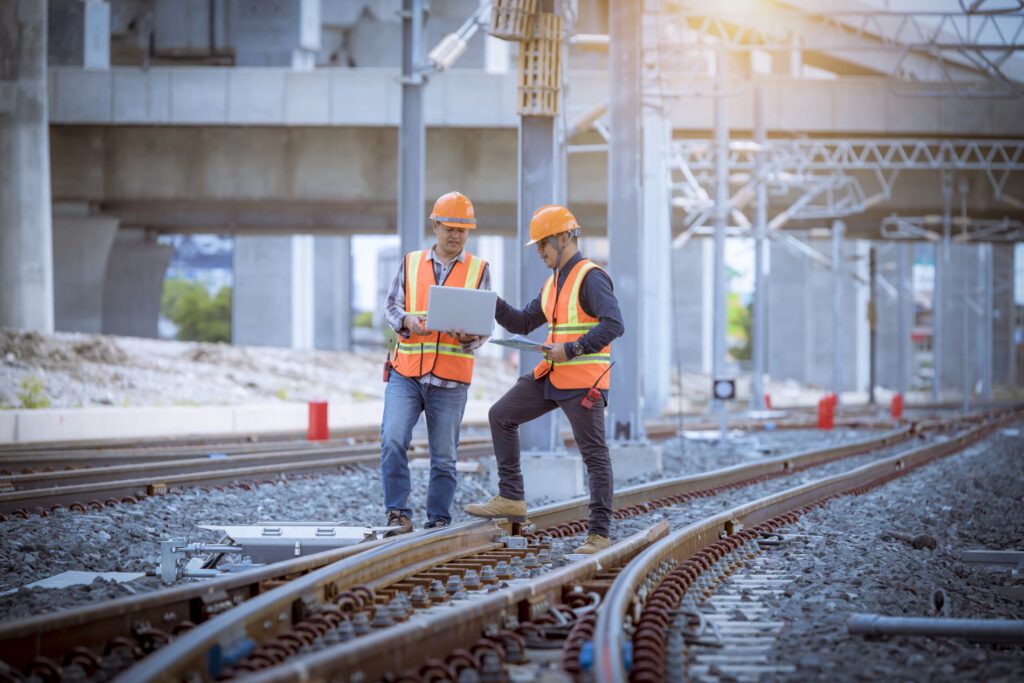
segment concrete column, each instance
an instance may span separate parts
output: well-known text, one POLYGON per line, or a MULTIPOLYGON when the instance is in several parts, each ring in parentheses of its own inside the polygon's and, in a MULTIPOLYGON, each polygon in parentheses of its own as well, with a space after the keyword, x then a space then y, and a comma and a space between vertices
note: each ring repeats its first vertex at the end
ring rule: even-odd
POLYGON ((315 330, 314 297, 314 238, 310 235, 292 235, 291 240, 291 347, 299 349, 312 349, 314 345, 315 330))
POLYGON ((77 66, 89 69, 108 69, 110 64, 110 4, 104 0, 48 0, 48 59, 51 66, 77 66))
POLYGON ((314 237, 314 280, 315 348, 330 350, 351 350, 351 341, 353 282, 351 236, 314 237))
POLYGON ((666 156, 672 131, 661 101, 643 107, 643 184, 642 220, 646 234, 641 241, 642 255, 641 282, 641 315, 643 334, 641 338, 641 366, 643 374, 643 395, 644 417, 651 418, 659 416, 668 402, 671 376, 666 370, 672 364, 672 317, 665 314, 672 309, 672 273, 671 196, 666 156))
POLYGON ((143 230, 119 230, 108 258, 103 294, 103 334, 156 338, 158 334, 158 324, 165 273, 173 255, 173 247, 159 244, 143 230))
POLYGON ((993 257, 992 263, 993 283, 992 363, 993 385, 1017 386, 1016 378, 1013 337, 1014 325, 1014 245, 992 245, 993 257))
POLYGON ((0 4, 0 326, 52 332, 54 328, 53 268, 46 61, 47 49, 47 6, 45 0, 10 0, 0 4))
POLYGON ((103 304, 105 281, 109 255, 118 229, 118 219, 100 215, 89 215, 87 205, 55 205, 53 216, 53 259, 55 311, 55 330, 99 334, 103 328, 103 304))
MULTIPOLYGON (((808 295, 810 263, 806 257, 796 255, 777 243, 772 241, 770 256, 772 266, 770 279, 768 303, 770 314, 768 318, 768 372, 774 379, 791 379, 802 382, 808 380, 810 364, 808 354, 814 320, 808 295)), ((829 325, 819 325, 828 331, 829 325)))
POLYGON ((658 333, 643 327, 641 290, 642 248, 647 230, 641 208, 642 169, 637 151, 642 145, 640 116, 641 112, 640 69, 641 6, 633 3, 613 3, 609 6, 610 36, 610 99, 609 108, 610 130, 608 165, 608 205, 609 270, 615 284, 615 292, 621 308, 625 332, 616 342, 613 352, 615 363, 611 371, 611 381, 615 388, 610 394, 607 419, 612 440, 635 441, 644 439, 643 404, 642 397, 644 376, 640 360, 644 336, 658 333))
POLYGON ((967 293, 972 295, 975 288, 977 261, 977 245, 954 244, 950 246, 949 261, 943 264, 945 269, 944 282, 947 294, 938 303, 943 321, 947 325, 941 350, 941 384, 943 389, 960 397, 966 384, 970 392, 977 378, 975 374, 975 364, 971 362, 977 328, 964 296, 965 287, 971 290, 967 293))
MULTIPOLYGON (((830 322, 833 317, 835 272, 803 255, 796 254, 776 243, 772 243, 769 294, 768 336, 769 340, 768 371, 774 379, 790 379, 819 387, 833 389, 837 380, 832 374, 835 361, 834 348, 836 332, 830 322)), ((842 353, 839 357, 840 375, 840 388, 845 391, 859 387, 864 380, 861 364, 867 361, 863 346, 866 342, 866 320, 846 302, 864 301, 861 286, 849 277, 843 277, 842 296, 844 315, 842 353)), ((807 244, 823 254, 830 253, 832 244, 825 240, 810 240, 807 244)), ((847 254, 859 246, 846 241, 839 254, 844 262, 848 262, 847 254)))
POLYGON ((398 160, 398 229, 403 255, 423 247, 426 219, 424 208, 425 140, 424 108, 423 104, 425 77, 419 70, 422 58, 422 32, 424 5, 423 0, 403 0, 402 21, 402 40, 401 117, 399 129, 398 160))
POLYGON ((671 334, 674 341, 671 351, 675 362, 681 371, 711 374, 711 303, 713 244, 710 239, 690 239, 684 246, 672 249, 673 288, 674 292, 672 307, 674 313, 671 334))
POLYGON ((234 259, 234 279, 232 313, 232 340, 234 344, 245 345, 289 347, 292 342, 292 238, 288 236, 239 236, 235 238, 234 259))
POLYGON ((877 246, 880 285, 878 295, 878 386, 891 391, 904 391, 909 381, 911 364, 910 345, 901 339, 905 331, 908 336, 913 320, 913 299, 909 279, 906 275, 911 266, 912 255, 906 244, 891 242, 879 242, 877 246))
POLYGON ((847 311, 844 305, 845 301, 844 293, 846 277, 844 272, 845 262, 844 247, 845 223, 841 220, 834 220, 832 226, 831 246, 832 250, 832 334, 831 345, 832 351, 831 368, 831 388, 838 401, 842 403, 841 397, 844 386, 844 353, 847 311))

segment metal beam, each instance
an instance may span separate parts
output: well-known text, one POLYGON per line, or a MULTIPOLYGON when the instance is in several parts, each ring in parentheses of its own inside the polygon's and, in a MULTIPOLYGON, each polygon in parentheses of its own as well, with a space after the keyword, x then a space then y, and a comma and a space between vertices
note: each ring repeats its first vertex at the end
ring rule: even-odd
POLYGON ((832 226, 832 232, 831 236, 833 281, 833 317, 832 364, 832 391, 840 404, 843 385, 843 372, 844 366, 843 357, 845 342, 845 325, 843 259, 843 245, 845 230, 845 224, 840 220, 834 220, 832 226))
MULTIPOLYGON (((767 336, 767 323, 766 308, 768 279, 765 272, 764 245, 767 234, 767 186, 763 179, 765 156, 763 149, 758 155, 757 176, 763 180, 757 183, 756 191, 754 228, 755 246, 755 267, 753 300, 752 341, 753 351, 752 408, 758 411, 765 408, 763 380, 764 382, 767 336)), ((754 137, 755 143, 763 146, 767 141, 765 124, 763 86, 757 82, 754 86, 754 137)))
MULTIPOLYGON (((727 107, 727 56, 724 47, 720 46, 716 53, 716 90, 714 98, 714 121, 715 181, 714 234, 714 272, 712 360, 712 379, 723 378, 725 373, 727 307, 725 260, 725 246, 726 228, 730 209, 728 180, 730 167, 728 157, 729 137, 727 107)), ((725 400, 715 400, 714 404, 720 413, 722 438, 726 435, 727 410, 725 400)))
POLYGON ((423 17, 424 11, 424 0, 403 0, 403 9, 401 13, 402 28, 401 120, 399 129, 398 172, 398 220, 402 254, 419 249, 423 242, 425 232, 424 211, 424 186, 425 130, 423 111, 423 87, 426 79, 421 70, 423 17))
POLYGON ((608 202, 609 266, 623 318, 626 333, 616 341, 611 379, 614 389, 610 392, 608 420, 612 439, 619 442, 632 442, 645 439, 642 406, 642 376, 640 356, 642 342, 640 284, 642 244, 645 237, 640 204, 642 171, 638 152, 641 148, 641 3, 609 3, 610 45, 610 88, 611 98, 609 110, 610 132, 608 170, 608 202))

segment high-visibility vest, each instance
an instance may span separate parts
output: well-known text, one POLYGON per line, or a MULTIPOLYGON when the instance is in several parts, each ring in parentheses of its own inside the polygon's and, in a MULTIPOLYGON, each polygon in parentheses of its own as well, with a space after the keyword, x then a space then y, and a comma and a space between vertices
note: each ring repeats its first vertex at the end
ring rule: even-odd
MULTIPOLYGON (((430 332, 422 335, 412 334, 406 339, 399 338, 392 362, 393 368, 404 376, 417 379, 429 373, 441 379, 471 384, 474 362, 473 352, 464 352, 460 343, 455 337, 441 332, 430 332)), ((453 287, 478 288, 487 262, 466 252, 463 261, 454 261, 443 284, 435 280, 433 264, 428 250, 412 251, 405 256, 405 310, 408 315, 425 316, 428 308, 430 287, 439 284, 453 287)))
MULTIPOLYGON (((586 313, 580 304, 579 295, 582 283, 587 273, 598 266, 587 259, 583 259, 575 265, 566 278, 559 293, 553 276, 549 276, 542 291, 541 298, 544 313, 548 323, 548 333, 545 343, 553 345, 563 344, 577 340, 598 324, 598 319, 586 313)), ((566 362, 551 362, 543 360, 534 368, 533 375, 536 380, 548 374, 553 386, 560 389, 587 389, 593 386, 607 390, 610 386, 610 378, 611 346, 609 345, 598 352, 577 356, 566 362)))

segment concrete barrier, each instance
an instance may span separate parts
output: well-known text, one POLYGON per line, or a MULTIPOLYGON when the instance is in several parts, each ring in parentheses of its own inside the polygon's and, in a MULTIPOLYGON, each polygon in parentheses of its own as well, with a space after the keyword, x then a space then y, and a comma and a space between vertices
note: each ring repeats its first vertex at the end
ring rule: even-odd
MULTIPOLYGON (((0 444, 103 439, 140 439, 157 437, 218 436, 294 431, 304 433, 307 427, 308 405, 296 402, 232 406, 186 406, 108 407, 0 411, 0 444)), ((328 422, 331 429, 358 429, 379 427, 383 413, 383 400, 329 403, 328 422)), ((485 422, 491 402, 471 400, 466 407, 464 422, 485 422)))

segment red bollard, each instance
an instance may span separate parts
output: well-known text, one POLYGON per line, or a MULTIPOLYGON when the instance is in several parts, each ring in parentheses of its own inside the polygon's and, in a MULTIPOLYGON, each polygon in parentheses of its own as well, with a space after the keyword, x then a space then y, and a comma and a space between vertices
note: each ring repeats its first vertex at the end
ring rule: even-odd
POLYGON ((892 398, 891 405, 891 416, 893 420, 901 420, 903 416, 903 397, 901 393, 895 393, 892 398))
POLYGON ((326 440, 329 438, 328 422, 328 403, 325 401, 310 401, 309 405, 307 440, 311 441, 326 440))
POLYGON ((769 393, 765 393, 764 396, 764 404, 767 410, 772 410, 771 398, 769 393))
POLYGON ((825 430, 829 430, 833 429, 834 423, 834 412, 835 400, 833 395, 829 394, 819 400, 818 409, 818 429, 825 430))

